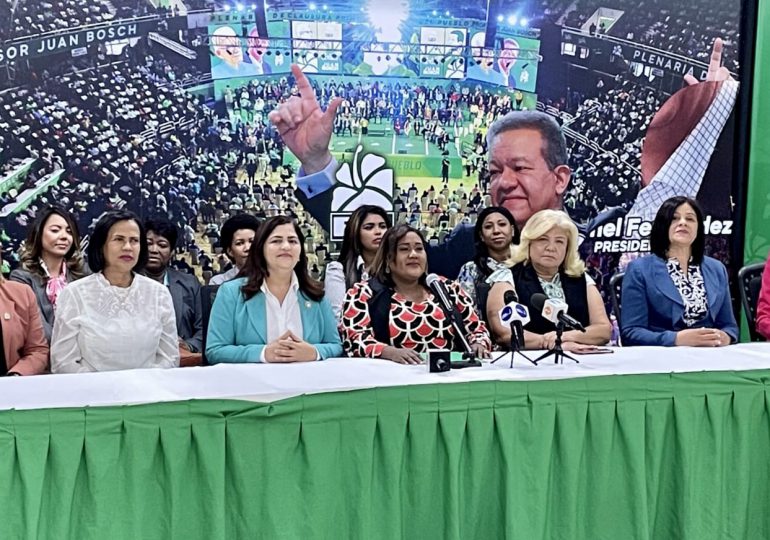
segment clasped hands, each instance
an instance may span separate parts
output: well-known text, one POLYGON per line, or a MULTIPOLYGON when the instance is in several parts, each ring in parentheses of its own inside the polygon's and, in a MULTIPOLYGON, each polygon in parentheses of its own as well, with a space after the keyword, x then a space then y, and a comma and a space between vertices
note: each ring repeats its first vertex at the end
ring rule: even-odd
POLYGON ((266 362, 273 363, 308 362, 318 360, 318 353, 316 348, 295 335, 289 330, 288 330, 277 339, 267 345, 264 350, 264 358, 266 362))

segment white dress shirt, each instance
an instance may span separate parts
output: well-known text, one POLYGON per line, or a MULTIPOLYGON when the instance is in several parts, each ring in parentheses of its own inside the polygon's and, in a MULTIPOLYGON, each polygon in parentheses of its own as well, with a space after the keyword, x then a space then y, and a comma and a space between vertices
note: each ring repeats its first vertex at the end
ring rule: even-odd
MULTIPOLYGON (((265 297, 267 343, 269 344, 280 338, 288 329, 297 337, 304 340, 304 332, 300 309, 299 286, 296 274, 292 273, 291 283, 282 304, 278 299, 269 289, 266 280, 262 283, 261 290, 265 297)), ((261 361, 265 362, 265 347, 261 354, 261 361)), ((320 358, 317 352, 316 361, 320 358)))
POLYGON ((231 269, 223 273, 215 275, 210 279, 208 284, 212 286, 216 285, 220 285, 233 279, 237 276, 240 270, 237 266, 233 266, 231 269))
MULTIPOLYGON (((324 283, 325 291, 325 295, 331 306, 335 317, 338 321, 341 319, 342 309, 348 288, 346 284, 345 270, 341 262, 337 261, 333 261, 327 265, 324 283)), ((370 277, 367 272, 364 259, 359 255, 357 261, 357 268, 361 276, 361 281, 366 281, 370 277)))
POLYGON ((142 275, 134 275, 132 283, 128 288, 112 286, 100 272, 71 283, 61 292, 57 301, 56 316, 51 345, 51 370, 55 373, 87 372, 159 367, 167 368, 179 366, 178 341, 173 303, 170 293, 164 285, 142 275))

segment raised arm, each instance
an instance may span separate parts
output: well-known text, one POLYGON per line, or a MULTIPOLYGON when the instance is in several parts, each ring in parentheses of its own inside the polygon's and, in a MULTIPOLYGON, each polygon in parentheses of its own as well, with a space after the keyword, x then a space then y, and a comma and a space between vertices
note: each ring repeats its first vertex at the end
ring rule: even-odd
POLYGON ((314 91, 307 78, 298 65, 292 64, 291 69, 299 91, 299 96, 293 96, 270 112, 268 117, 275 126, 289 150, 301 161, 305 174, 314 174, 324 169, 332 161, 329 147, 335 115, 342 99, 337 97, 331 101, 325 112, 321 110, 314 91))

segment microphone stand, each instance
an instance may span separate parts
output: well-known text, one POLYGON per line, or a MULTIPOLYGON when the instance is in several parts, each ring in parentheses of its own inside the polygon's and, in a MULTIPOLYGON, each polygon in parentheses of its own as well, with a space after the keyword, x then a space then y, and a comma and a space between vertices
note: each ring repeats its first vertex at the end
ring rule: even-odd
MULTIPOLYGON (((520 340, 520 336, 523 336, 523 329, 520 321, 513 321, 510 323, 511 337, 510 344, 511 354, 509 367, 513 369, 513 365, 516 353, 536 366, 537 362, 528 357, 527 355, 522 352, 522 343, 523 339, 520 340)), ((502 355, 490 363, 494 363, 504 357, 502 355)))
POLYGON ((463 361, 457 362, 450 362, 452 369, 460 369, 470 367, 482 367, 481 363, 477 358, 465 336, 465 330, 463 325, 459 324, 454 312, 454 310, 448 311, 447 307, 443 305, 444 303, 439 301, 438 303, 454 330, 456 336, 461 342, 463 350, 463 361))
POLYGON ((564 352, 562 345, 562 334, 564 330, 564 323, 560 321, 556 325, 556 339, 554 348, 544 353, 533 362, 536 366, 542 360, 550 356, 554 356, 554 364, 563 364, 563 358, 568 358, 576 363, 580 362, 570 355, 564 352))

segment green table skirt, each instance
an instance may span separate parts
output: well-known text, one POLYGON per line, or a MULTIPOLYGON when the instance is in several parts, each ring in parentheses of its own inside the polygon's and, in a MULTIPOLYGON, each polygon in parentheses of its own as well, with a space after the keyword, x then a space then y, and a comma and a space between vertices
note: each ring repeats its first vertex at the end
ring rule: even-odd
POLYGON ((770 539, 770 422, 767 391, 770 371, 620 376, 532 382, 485 382, 387 388, 304 396, 269 404, 218 400, 117 407, 0 412, 0 539, 301 539, 592 539, 770 539))

